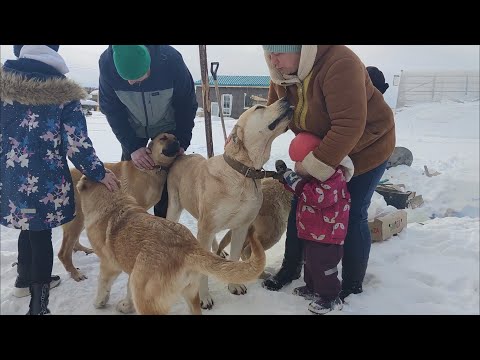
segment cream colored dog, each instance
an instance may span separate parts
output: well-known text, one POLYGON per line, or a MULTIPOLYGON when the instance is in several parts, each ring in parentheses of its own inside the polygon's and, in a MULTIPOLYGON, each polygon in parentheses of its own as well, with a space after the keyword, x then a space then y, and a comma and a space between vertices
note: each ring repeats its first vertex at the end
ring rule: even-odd
MULTIPOLYGON (((139 205, 148 210, 160 200, 167 175, 168 169, 175 159, 179 148, 179 143, 174 135, 163 133, 155 137, 147 146, 151 151, 151 155, 156 165, 155 170, 140 170, 135 167, 132 161, 124 161, 116 163, 104 163, 105 167, 111 170, 121 181, 123 189, 134 197, 139 205)), ((63 240, 58 256, 65 268, 77 282, 86 278, 86 276, 76 269, 72 260, 72 251, 82 250, 89 254, 92 250, 84 247, 79 242, 79 238, 81 233, 84 228, 84 215, 82 211, 81 204, 76 185, 83 174, 76 169, 70 169, 75 189, 75 200, 76 216, 72 221, 63 225, 63 240)))
MULTIPOLYGON (((286 231, 288 218, 290 211, 293 195, 290 191, 286 190, 282 183, 274 179, 262 179, 263 203, 256 218, 250 226, 248 230, 247 236, 243 246, 241 256, 242 260, 247 260, 251 255, 251 249, 250 242, 253 236, 259 241, 265 251, 269 249, 275 245, 286 231)), ((231 230, 229 230, 221 241, 216 254, 221 254, 225 248, 231 241, 231 230)), ((270 274, 261 274, 263 278, 270 274)))
MULTIPOLYGON (((197 238, 205 250, 211 251, 216 232, 226 229, 232 229, 232 237, 230 259, 235 261, 239 260, 249 226, 256 217, 262 204, 263 197, 259 178, 263 175, 260 170, 270 157, 271 145, 275 138, 286 131, 292 112, 291 106, 286 99, 281 99, 267 107, 258 105, 244 112, 240 117, 230 135, 230 140, 226 145, 224 154, 207 159, 197 154, 178 157, 170 170, 167 184, 169 197, 167 219, 177 222, 184 208, 199 221, 197 238)), ((204 275, 201 282, 200 293, 202 308, 212 308, 213 302, 208 290, 208 278, 204 275)), ((238 283, 231 283, 227 286, 232 294, 245 294, 246 286, 238 283)))
POLYGON ((100 259, 100 270, 97 293, 94 305, 97 309, 105 306, 108 301, 111 287, 118 275, 123 271, 129 274, 127 297, 117 304, 117 310, 126 313, 136 310, 138 314, 167 314, 180 295, 184 297, 192 314, 201 314, 199 294, 200 278, 201 274, 211 275, 225 282, 247 282, 256 279, 265 267, 265 254, 261 245, 253 238, 251 243, 253 256, 246 262, 235 262, 224 259, 202 248, 192 234, 185 226, 147 213, 143 206, 139 206, 133 197, 121 190, 111 193, 103 185, 82 176, 77 186, 80 196, 87 234, 95 252, 100 259))

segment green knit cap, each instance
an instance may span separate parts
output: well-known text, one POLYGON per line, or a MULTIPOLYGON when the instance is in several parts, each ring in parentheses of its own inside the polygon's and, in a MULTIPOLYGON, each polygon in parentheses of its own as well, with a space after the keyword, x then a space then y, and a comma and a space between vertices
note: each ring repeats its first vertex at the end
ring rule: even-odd
POLYGON ((277 53, 292 53, 301 52, 302 45, 262 45, 264 50, 264 51, 268 52, 277 53))
POLYGON ((113 53, 113 60, 118 73, 124 80, 135 80, 140 78, 146 74, 150 68, 151 58, 148 49, 143 45, 112 45, 113 53))

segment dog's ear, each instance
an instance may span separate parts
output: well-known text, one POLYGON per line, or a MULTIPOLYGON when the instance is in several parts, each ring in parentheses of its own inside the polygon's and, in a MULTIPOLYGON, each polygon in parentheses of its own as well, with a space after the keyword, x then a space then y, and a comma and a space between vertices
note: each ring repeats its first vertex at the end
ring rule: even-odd
POLYGON ((243 136, 244 138, 243 130, 244 129, 237 125, 235 125, 232 131, 230 136, 232 141, 237 144, 240 142, 243 142, 243 136))
POLYGON ((86 190, 88 187, 88 181, 86 176, 84 174, 80 179, 76 186, 78 191, 80 192, 86 190))

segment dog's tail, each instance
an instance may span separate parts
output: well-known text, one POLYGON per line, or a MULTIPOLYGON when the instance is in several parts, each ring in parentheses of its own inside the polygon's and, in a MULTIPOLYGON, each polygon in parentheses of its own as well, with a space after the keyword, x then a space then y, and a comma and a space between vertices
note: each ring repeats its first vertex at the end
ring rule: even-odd
MULTIPOLYGON (((230 229, 224 236, 222 239, 216 252, 217 255, 221 256, 222 251, 231 243, 231 238, 232 232, 230 229)), ((245 249, 246 249, 250 242, 250 238, 253 237, 253 233, 255 232, 255 229, 253 225, 250 225, 249 230, 248 228, 248 233, 242 248, 242 254, 245 249)))
POLYGON ((249 232, 246 241, 249 240, 251 246, 252 254, 248 260, 244 261, 234 261, 225 259, 204 249, 199 247, 199 249, 193 256, 192 266, 198 271, 206 275, 211 275, 223 282, 230 283, 235 283, 239 284, 256 280, 262 273, 265 267, 266 259, 265 252, 261 244, 253 233, 249 232))

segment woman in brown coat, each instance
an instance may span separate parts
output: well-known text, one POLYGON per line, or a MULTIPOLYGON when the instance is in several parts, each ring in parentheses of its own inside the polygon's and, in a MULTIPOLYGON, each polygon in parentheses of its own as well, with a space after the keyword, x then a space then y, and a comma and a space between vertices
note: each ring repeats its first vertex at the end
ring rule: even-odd
MULTIPOLYGON (((367 220, 367 212, 373 193, 385 170, 386 163, 395 146, 395 129, 393 112, 385 101, 380 91, 375 88, 364 65, 355 53, 345 46, 337 45, 263 45, 266 61, 270 71, 271 80, 268 99, 268 105, 285 95, 295 107, 295 114, 289 128, 296 134, 303 131, 310 132, 322 138, 322 143, 306 156, 297 172, 305 176, 309 174, 324 181, 334 174, 336 168, 344 157, 348 156, 352 159, 355 169, 354 176, 348 184, 351 197, 351 204, 348 231, 344 246, 344 254, 342 262, 342 291, 340 295, 341 300, 352 293, 356 294, 362 292, 362 284, 367 267, 371 243, 371 239, 367 220)), ((263 286, 270 290, 278 290, 295 279, 299 279, 303 260, 303 245, 297 236, 295 221, 296 198, 293 198, 287 233, 284 259, 280 271, 275 275, 264 281, 263 286)), ((337 269, 331 269, 330 274, 337 276, 337 269)))

